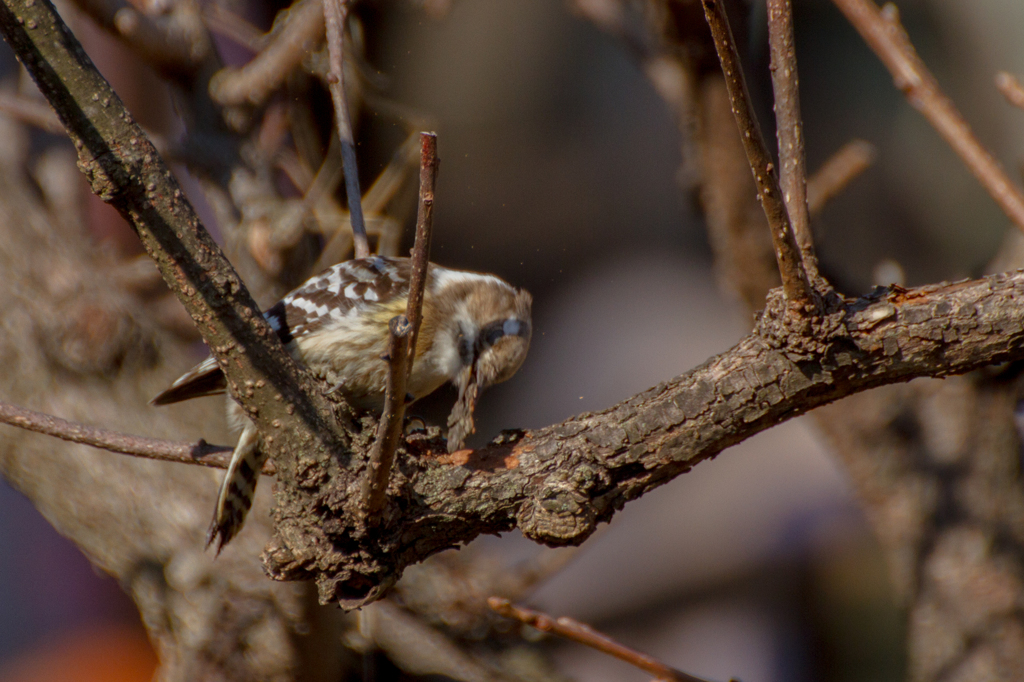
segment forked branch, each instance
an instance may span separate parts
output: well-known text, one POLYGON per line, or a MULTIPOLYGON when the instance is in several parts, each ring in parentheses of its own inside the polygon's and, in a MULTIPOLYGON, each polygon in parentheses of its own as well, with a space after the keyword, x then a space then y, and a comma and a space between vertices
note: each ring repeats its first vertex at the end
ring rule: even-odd
POLYGON ((758 191, 758 195, 767 218, 786 298, 800 310, 814 310, 814 294, 796 240, 775 172, 775 166, 765 144, 751 104, 735 41, 721 0, 703 0, 704 12, 709 25, 725 78, 733 111, 758 191))

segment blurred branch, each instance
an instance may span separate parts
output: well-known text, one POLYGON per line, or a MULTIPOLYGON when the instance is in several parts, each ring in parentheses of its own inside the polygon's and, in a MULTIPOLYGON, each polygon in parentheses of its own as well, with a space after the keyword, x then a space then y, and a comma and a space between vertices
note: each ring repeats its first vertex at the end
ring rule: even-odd
POLYGON ((202 10, 203 20, 212 32, 222 35, 255 52, 260 52, 266 45, 269 37, 256 27, 238 15, 230 11, 217 2, 206 3, 202 10))
POLYGON ((812 281, 817 278, 817 265, 808 209, 806 163, 800 105, 798 74, 794 42, 791 0, 767 0, 767 9, 774 105, 779 153, 780 185, 795 239, 808 277, 812 281))
POLYGON ((461 682, 497 682, 508 679, 496 674, 479 660, 442 633, 390 601, 383 600, 362 609, 362 628, 374 645, 384 650, 398 667, 409 674, 424 676, 440 675, 461 682))
POLYGON ((568 617, 553 618, 541 612, 512 605, 508 599, 497 597, 489 597, 488 604, 494 611, 507 618, 515 620, 547 633, 552 633, 600 651, 632 665, 637 668, 655 676, 657 681, 686 682, 707 682, 702 679, 675 669, 645 654, 624 645, 580 622, 568 617))
POLYGON ((1015 76, 1004 71, 997 74, 995 80, 997 87, 1007 100, 1009 102, 1020 109, 1024 110, 1024 87, 1015 76))
POLYGON ((334 106, 336 124, 342 147, 342 157, 349 209, 355 248, 355 258, 364 258, 370 255, 361 203, 362 197, 359 182, 354 139, 346 95, 343 64, 345 19, 348 11, 348 0, 322 0, 326 27, 330 66, 327 78, 334 106))
POLYGON ((155 17, 143 13, 124 0, 75 0, 77 5, 100 25, 116 35, 135 52, 169 78, 189 77, 212 52, 212 46, 191 4, 182 2, 174 3, 172 11, 165 16, 155 17))
POLYGON ((774 171, 774 164, 765 144, 753 112, 735 41, 725 12, 720 0, 703 0, 705 15, 710 27, 727 85, 734 115, 757 187, 762 206, 768 221, 783 286, 787 299, 800 309, 811 310, 815 308, 814 297, 774 171))
POLYGON ((998 162, 981 144, 952 102, 941 90, 937 82, 916 52, 900 22, 895 6, 888 3, 882 11, 870 0, 833 0, 893 75, 896 86, 903 91, 911 105, 923 114, 937 131, 955 151, 1010 219, 1024 232, 1024 196, 1008 178, 998 162))
POLYGON ((418 214, 406 313, 393 319, 389 325, 390 330, 388 372, 384 409, 378 426, 376 439, 369 455, 368 472, 362 490, 364 512, 369 520, 380 512, 384 504, 399 435, 402 430, 408 378, 415 358, 429 261, 435 182, 438 165, 435 133, 421 133, 421 158, 418 214))
POLYGON ((845 187, 874 163, 877 152, 873 145, 863 140, 856 139, 847 143, 829 158, 825 162, 811 177, 807 183, 807 201, 810 213, 814 215, 818 214, 830 200, 840 193, 845 187))
POLYGON ((65 129, 61 122, 50 106, 44 102, 26 97, 4 90, 0 90, 0 112, 53 134, 65 134, 65 129))
POLYGON ((261 51, 242 68, 224 67, 210 79, 210 94, 214 101, 224 106, 244 104, 260 105, 276 90, 282 85, 287 77, 324 38, 324 17, 320 0, 301 0, 280 13, 273 29, 261 51))

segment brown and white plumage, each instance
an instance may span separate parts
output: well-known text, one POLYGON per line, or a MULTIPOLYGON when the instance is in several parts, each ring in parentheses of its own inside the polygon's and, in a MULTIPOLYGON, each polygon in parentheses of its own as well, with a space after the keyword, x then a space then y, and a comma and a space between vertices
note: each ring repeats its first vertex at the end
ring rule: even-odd
MULTIPOLYGON (((373 257, 343 262, 308 280, 265 313, 266 319, 295 358, 339 389, 350 403, 363 409, 378 410, 382 407, 387 374, 388 321, 406 311, 411 265, 408 258, 373 257)), ((472 414, 481 388, 509 379, 520 366, 528 351, 531 333, 531 296, 494 276, 429 265, 421 325, 407 389, 414 400, 424 397, 449 380, 459 388, 459 397, 449 419, 449 451, 457 450, 473 429, 472 414)), ((229 423, 242 431, 222 486, 208 537, 208 544, 219 538, 218 551, 239 531, 250 506, 264 458, 255 428, 233 401, 229 400, 229 423)), ((226 391, 226 380, 212 356, 185 374, 152 401, 156 406, 226 391)))

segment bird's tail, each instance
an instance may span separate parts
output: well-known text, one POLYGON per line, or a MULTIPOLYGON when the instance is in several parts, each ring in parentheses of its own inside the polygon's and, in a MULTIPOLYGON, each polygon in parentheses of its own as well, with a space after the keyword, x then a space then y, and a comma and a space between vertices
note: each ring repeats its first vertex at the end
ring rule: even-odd
POLYGON ((248 512, 252 505, 259 476, 266 458, 262 448, 258 447, 258 435, 255 427, 251 422, 247 422, 244 427, 232 456, 225 476, 221 485, 214 514, 207 536, 207 548, 217 540, 217 554, 241 530, 248 512))

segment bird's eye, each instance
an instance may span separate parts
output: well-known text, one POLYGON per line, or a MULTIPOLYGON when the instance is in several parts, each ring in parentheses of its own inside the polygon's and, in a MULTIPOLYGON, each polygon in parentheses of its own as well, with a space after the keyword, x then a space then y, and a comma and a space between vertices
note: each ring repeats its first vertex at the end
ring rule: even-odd
POLYGON ((483 330, 481 336, 485 346, 489 346, 493 345, 501 338, 506 335, 502 325, 499 323, 496 325, 489 325, 483 330))

